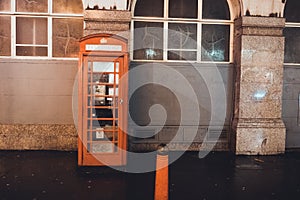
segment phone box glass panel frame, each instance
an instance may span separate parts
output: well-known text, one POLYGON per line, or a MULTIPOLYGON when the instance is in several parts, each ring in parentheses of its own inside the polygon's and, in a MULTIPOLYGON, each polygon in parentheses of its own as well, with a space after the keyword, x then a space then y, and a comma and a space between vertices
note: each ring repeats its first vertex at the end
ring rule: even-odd
POLYGON ((128 72, 128 63, 127 40, 118 36, 107 34, 97 34, 84 37, 80 42, 80 46, 78 75, 78 166, 104 166, 102 165, 116 166, 126 165, 127 135, 126 136, 127 126, 127 109, 128 82, 127 78, 122 76, 128 72), (118 80, 122 78, 122 82, 118 80))

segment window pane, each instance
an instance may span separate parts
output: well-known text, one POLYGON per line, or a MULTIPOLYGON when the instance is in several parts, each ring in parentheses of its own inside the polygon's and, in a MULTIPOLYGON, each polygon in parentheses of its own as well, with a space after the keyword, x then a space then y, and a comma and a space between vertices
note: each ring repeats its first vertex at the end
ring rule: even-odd
POLYGON ((36 12, 47 13, 48 11, 48 0, 16 0, 16 11, 19 12, 36 12))
POLYGON ((284 57, 285 63, 300 63, 300 28, 286 28, 284 29, 285 43, 285 55, 284 57))
POLYGON ((19 56, 47 56, 48 52, 47 54, 47 47, 30 47, 22 46, 18 46, 16 49, 16 55, 19 56))
POLYGON ((197 49, 197 24, 193 24, 173 23, 169 23, 168 38, 168 48, 171 49, 197 49))
POLYGON ((53 57, 76 57, 78 56, 79 48, 79 39, 82 37, 83 33, 83 20, 81 19, 72 19, 70 18, 66 19, 62 19, 56 18, 58 19, 53 19, 53 57))
POLYGON ((229 20, 230 18, 229 8, 228 5, 227 0, 203 0, 203 18, 206 19, 220 19, 229 20))
POLYGON ((300 1, 298 0, 288 0, 285 7, 284 13, 284 17, 285 17, 287 22, 300 22, 300 15, 299 11, 300 7, 300 1))
POLYGON ((158 17, 163 17, 164 0, 138 0, 135 6, 135 10, 134 15, 137 16, 141 16, 158 17))
POLYGON ((10 10, 11 0, 0 0, 0 11, 10 11, 11 9, 10 10))
POLYGON ((0 25, 1 23, 0 30, 0 56, 10 56, 11 54, 11 18, 8 16, 0 16, 0 25))
POLYGON ((169 17, 174 18, 197 18, 198 14, 198 0, 169 0, 169 17))
POLYGON ((53 0, 53 12, 56 13, 68 13, 81 14, 83 13, 83 9, 82 0, 53 0))
POLYGON ((23 44, 46 45, 48 44, 47 33, 47 18, 34 18, 22 17, 18 17, 16 21, 16 27, 17 39, 16 37, 17 44, 23 44))
POLYGON ((188 60, 193 61, 197 60, 197 52, 195 51, 168 51, 168 60, 188 60))
POLYGON ((163 23, 145 22, 134 22, 134 59, 155 60, 162 60, 163 58, 163 23))
POLYGON ((203 25, 202 26, 202 39, 201 43, 202 47, 202 56, 201 60, 206 61, 229 61, 229 37, 230 29, 229 25, 217 25, 205 24, 203 25))

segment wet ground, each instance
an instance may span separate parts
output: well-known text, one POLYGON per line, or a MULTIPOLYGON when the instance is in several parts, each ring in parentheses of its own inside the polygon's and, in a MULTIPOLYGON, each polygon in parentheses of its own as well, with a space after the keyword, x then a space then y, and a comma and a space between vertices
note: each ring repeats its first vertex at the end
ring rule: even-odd
MULTIPOLYGON (((132 174, 116 171, 106 167, 77 167, 77 152, 38 151, 0 151, 0 199, 69 199, 132 200, 149 200, 153 199, 155 177, 153 173, 132 174)), ((289 199, 300 199, 300 152, 290 152, 280 156, 269 156, 265 157, 261 156, 235 156, 230 153, 226 152, 211 153, 203 159, 198 159, 198 152, 189 152, 169 166, 169 190, 170 200, 201 200, 228 199, 232 200, 289 199)))

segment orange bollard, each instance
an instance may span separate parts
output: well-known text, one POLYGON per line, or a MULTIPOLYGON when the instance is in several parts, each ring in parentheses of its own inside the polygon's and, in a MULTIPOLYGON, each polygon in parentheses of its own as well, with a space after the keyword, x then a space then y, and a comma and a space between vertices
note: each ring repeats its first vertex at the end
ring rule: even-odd
POLYGON ((158 151, 156 162, 156 168, 155 187, 155 200, 168 200, 168 190, 169 192, 168 185, 168 151, 165 145, 160 145, 158 151))

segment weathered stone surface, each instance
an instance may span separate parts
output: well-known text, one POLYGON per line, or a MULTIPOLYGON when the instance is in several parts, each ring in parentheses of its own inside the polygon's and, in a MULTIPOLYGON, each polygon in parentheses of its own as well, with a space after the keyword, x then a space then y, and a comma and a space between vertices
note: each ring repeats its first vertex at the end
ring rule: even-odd
POLYGON ((129 30, 129 25, 128 23, 112 22, 91 22, 87 21, 86 24, 85 29, 90 30, 96 30, 117 31, 125 31, 129 30))
POLYGON ((249 66, 266 67, 270 68, 272 69, 279 66, 283 65, 284 37, 259 36, 245 36, 243 35, 240 39, 240 44, 242 48, 241 52, 240 61, 242 63, 242 67, 249 66))
POLYGON ((47 125, 46 124, 40 125, 37 124, 33 125, 9 124, 11 125, 0 125, 0 149, 3 150, 77 150, 77 133, 76 129, 74 125, 59 125, 55 124, 47 125))
MULTIPOLYGON (((227 140, 226 142, 222 141, 218 141, 216 144, 211 142, 202 143, 198 142, 195 142, 190 145, 189 144, 181 143, 173 143, 170 145, 168 145, 170 151, 186 151, 184 150, 193 151, 212 151, 210 150, 217 151, 228 151, 229 146, 227 140)), ((157 146, 161 143, 130 143, 129 150, 132 151, 153 151, 157 150, 157 146)))
POLYGON ((131 12, 129 11, 125 11, 101 10, 85 10, 84 13, 84 20, 87 21, 95 21, 102 22, 106 21, 113 22, 130 22, 131 18, 131 12))
POLYGON ((281 28, 285 26, 285 18, 266 17, 245 16, 244 16, 237 19, 235 25, 237 27, 251 27, 262 28, 266 27, 275 28, 281 28))
POLYGON ((118 35, 127 39, 129 39, 130 34, 129 32, 131 17, 131 12, 127 11, 107 10, 85 10, 84 15, 84 19, 86 26, 85 25, 84 36, 85 36, 93 34, 104 33, 113 34, 118 35))
MULTIPOLYGON (((130 32, 128 31, 114 31, 108 30, 110 31, 104 30, 85 30, 84 32, 84 36, 95 34, 104 33, 115 35, 121 36, 122 37, 126 39, 129 39, 130 37, 130 32)), ((128 50, 129 52, 129 49, 128 50)))
POLYGON ((235 51, 235 59, 237 64, 237 68, 235 112, 233 127, 235 134, 232 138, 233 150, 238 154, 244 154, 251 155, 260 154, 265 155, 283 153, 285 150, 285 127, 282 121, 282 103, 283 71, 284 39, 282 36, 282 31, 284 27, 284 19, 259 17, 242 17, 236 21, 235 26, 236 30, 235 39, 235 47, 241 51, 235 51))
POLYGON ((247 120, 239 119, 236 123, 236 154, 240 154, 255 155, 257 154, 262 155, 266 155, 284 153, 285 149, 285 126, 281 120, 258 120, 260 119, 253 120, 249 119, 247 120))
POLYGON ((285 4, 286 1, 280 0, 263 1, 243 0, 244 1, 240 1, 243 5, 242 4, 243 10, 243 15, 262 16, 268 16, 272 15, 272 14, 276 16, 281 17, 283 16, 283 12, 285 4))

